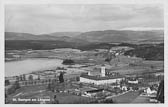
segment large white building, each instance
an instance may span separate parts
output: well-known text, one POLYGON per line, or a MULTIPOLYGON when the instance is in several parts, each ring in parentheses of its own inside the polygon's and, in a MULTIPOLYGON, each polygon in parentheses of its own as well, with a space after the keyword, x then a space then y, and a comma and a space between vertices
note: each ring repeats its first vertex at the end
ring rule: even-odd
POLYGON ((119 83, 122 79, 123 81, 124 77, 120 75, 106 75, 105 66, 102 66, 101 69, 100 73, 98 74, 100 75, 91 75, 91 72, 88 72, 88 74, 81 75, 80 78, 80 82, 86 83, 90 83, 98 85, 104 84, 119 83))

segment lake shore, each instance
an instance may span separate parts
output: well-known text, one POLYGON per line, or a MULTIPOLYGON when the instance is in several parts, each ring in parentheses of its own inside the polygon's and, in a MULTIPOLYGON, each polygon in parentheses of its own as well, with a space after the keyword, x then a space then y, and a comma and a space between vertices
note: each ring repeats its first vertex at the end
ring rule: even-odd
POLYGON ((30 58, 32 59, 27 59, 16 61, 5 62, 5 77, 13 76, 22 75, 20 74, 25 74, 41 70, 53 69, 59 66, 63 66, 62 63, 63 60, 59 59, 55 59, 41 58, 30 58))

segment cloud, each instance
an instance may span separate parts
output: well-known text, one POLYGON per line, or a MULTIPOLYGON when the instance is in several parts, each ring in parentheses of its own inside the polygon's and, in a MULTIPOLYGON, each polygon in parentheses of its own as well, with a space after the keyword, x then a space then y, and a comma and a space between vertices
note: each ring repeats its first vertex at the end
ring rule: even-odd
POLYGON ((130 28, 139 27, 144 27, 157 28, 163 27, 163 10, 162 5, 153 5, 149 4, 145 5, 125 4, 120 5, 108 4, 87 4, 81 5, 83 4, 78 4, 72 5, 74 4, 46 5, 39 5, 35 4, 37 5, 6 5, 5 8, 5 30, 8 31, 25 32, 38 34, 41 33, 47 33, 65 31, 88 31, 95 30, 118 29, 130 28))

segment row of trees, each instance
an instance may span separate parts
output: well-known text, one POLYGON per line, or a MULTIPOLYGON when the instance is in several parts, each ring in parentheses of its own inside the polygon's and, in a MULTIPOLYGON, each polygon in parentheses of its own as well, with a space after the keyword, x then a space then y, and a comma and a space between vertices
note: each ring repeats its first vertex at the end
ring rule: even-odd
POLYGON ((20 80, 21 81, 25 81, 26 79, 26 77, 24 73, 23 75, 17 76, 16 75, 16 80, 19 81, 20 80))
MULTIPOLYGON (((16 80, 19 81, 20 81, 33 80, 34 80, 34 79, 33 75, 29 75, 28 78, 29 79, 26 79, 26 75, 24 73, 23 75, 17 76, 16 75, 16 80)), ((40 76, 39 74, 37 80, 40 80, 40 76)))
POLYGON ((43 80, 37 80, 29 81, 25 81, 21 82, 21 85, 33 85, 46 84, 51 83, 53 81, 58 81, 55 79, 47 79, 43 80))
MULTIPOLYGON (((54 92, 55 88, 55 86, 56 84, 58 89, 59 88, 61 84, 55 83, 57 82, 51 81, 53 82, 49 83, 47 89, 54 92)), ((64 83, 64 72, 60 72, 59 79, 59 83, 64 83)))

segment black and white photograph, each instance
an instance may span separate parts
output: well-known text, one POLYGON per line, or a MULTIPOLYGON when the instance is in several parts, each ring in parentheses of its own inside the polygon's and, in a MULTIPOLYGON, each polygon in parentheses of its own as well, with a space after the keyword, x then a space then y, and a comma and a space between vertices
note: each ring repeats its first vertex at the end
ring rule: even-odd
POLYGON ((39 4, 27 3, 6 3, 4 6, 4 51, 4 103, 7 104, 165 104, 164 79, 164 24, 164 5, 162 2, 158 3, 108 3, 98 3, 93 3, 45 3, 39 4))

